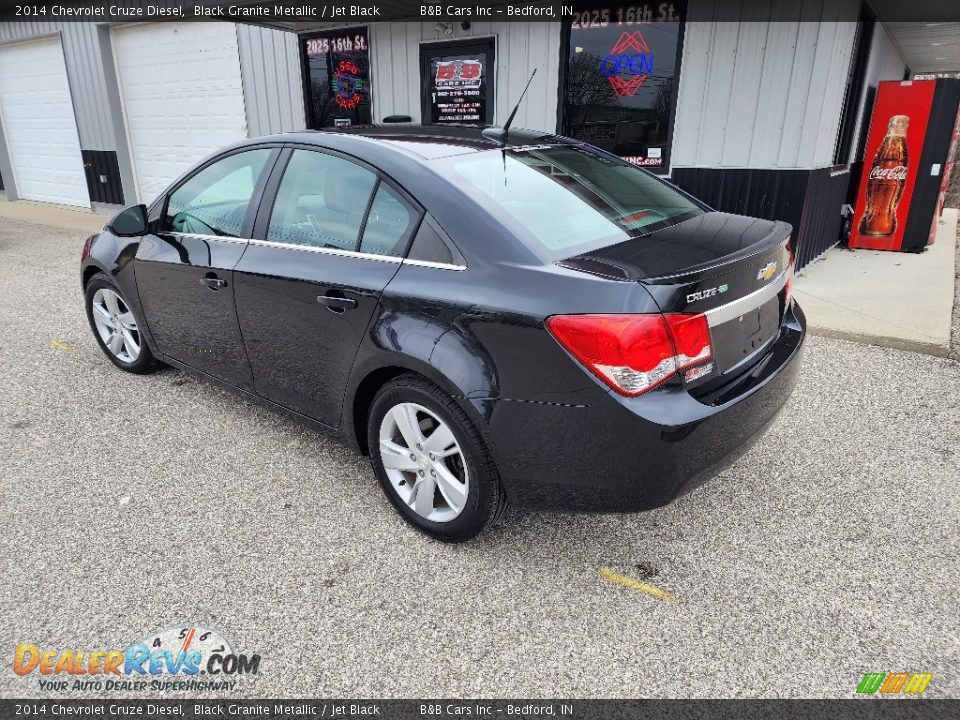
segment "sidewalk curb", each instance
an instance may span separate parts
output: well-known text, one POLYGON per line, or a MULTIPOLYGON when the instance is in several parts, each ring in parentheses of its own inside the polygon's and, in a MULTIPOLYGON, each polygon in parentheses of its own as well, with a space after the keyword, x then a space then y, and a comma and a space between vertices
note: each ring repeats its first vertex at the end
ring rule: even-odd
POLYGON ((885 336, 879 336, 867 333, 860 333, 853 331, 847 331, 816 327, 808 324, 807 330, 808 334, 820 337, 850 341, 881 347, 886 347, 898 350, 914 352, 927 355, 946 358, 950 356, 951 348, 949 344, 943 344, 885 336))
POLYGON ((90 211, 62 206, 18 200, 0 202, 0 218, 31 224, 90 234, 99 231, 111 217, 90 211))

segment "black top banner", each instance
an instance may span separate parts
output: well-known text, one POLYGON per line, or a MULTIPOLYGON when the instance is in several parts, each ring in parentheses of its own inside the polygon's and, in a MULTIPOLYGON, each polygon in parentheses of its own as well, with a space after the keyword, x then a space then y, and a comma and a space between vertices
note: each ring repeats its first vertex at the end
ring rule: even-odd
POLYGON ((324 718, 350 720, 381 718, 392 720, 443 720, 489 718, 520 720, 554 719, 577 720, 809 720, 898 720, 902 719, 935 720, 960 717, 960 701, 952 700, 656 700, 311 700, 105 700, 0 700, 0 716, 5 720, 13 718, 172 718, 191 720, 202 718, 324 718))
MULTIPOLYGON (((76 1, 72 0, 23 2, 0 0, 0 21, 123 22, 202 20, 245 22, 261 24, 303 25, 311 29, 339 24, 386 21, 487 22, 578 21, 584 11, 603 11, 605 4, 602 0, 561 2, 482 0, 441 1, 385 0, 378 2, 317 2, 290 0, 278 2, 187 0, 118 0, 76 1)), ((775 2, 715 2, 702 20, 713 22, 767 22, 773 19, 813 22, 830 21, 856 21, 860 15, 859 3, 829 4, 830 12, 818 18, 800 12, 804 0, 779 0, 775 2)), ((914 0, 909 3, 885 3, 879 21, 919 22, 960 20, 960 4, 952 0, 914 0)), ((662 2, 637 2, 630 7, 636 17, 656 17, 662 2)))

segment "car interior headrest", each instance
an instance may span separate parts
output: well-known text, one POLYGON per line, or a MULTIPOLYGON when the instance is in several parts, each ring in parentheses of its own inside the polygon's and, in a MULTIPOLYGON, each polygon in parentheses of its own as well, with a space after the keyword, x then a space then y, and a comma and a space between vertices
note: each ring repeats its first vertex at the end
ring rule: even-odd
POLYGON ((331 210, 353 216, 362 216, 366 208, 366 200, 371 189, 370 179, 363 174, 350 172, 332 174, 329 170, 323 184, 323 196, 326 207, 331 210))

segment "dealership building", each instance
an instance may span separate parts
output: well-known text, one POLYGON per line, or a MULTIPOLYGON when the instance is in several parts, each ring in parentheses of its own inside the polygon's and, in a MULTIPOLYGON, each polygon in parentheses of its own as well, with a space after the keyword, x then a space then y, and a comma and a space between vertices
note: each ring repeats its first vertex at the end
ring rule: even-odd
POLYGON ((64 21, 51 16, 0 21, 0 197, 102 210, 151 199, 181 172, 208 153, 235 140, 286 131, 394 121, 433 124, 503 124, 536 69, 514 124, 582 138, 663 176, 720 210, 785 220, 794 226, 799 264, 805 264, 839 241, 843 208, 856 188, 874 93, 879 82, 960 69, 960 22, 894 23, 890 0, 799 0, 783 3, 745 1, 736 11, 724 0, 692 0, 628 5, 577 4, 565 17, 525 22, 482 16, 422 20, 411 16, 420 6, 386 2, 387 16, 370 23, 250 19, 167 22, 64 21))

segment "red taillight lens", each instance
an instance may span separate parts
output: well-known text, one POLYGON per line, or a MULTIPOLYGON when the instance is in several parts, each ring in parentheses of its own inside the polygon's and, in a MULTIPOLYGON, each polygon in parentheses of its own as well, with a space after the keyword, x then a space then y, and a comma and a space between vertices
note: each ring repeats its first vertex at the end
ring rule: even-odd
POLYGON ((705 315, 673 314, 667 314, 665 317, 674 342, 676 353, 677 369, 682 370, 712 358, 712 350, 708 323, 705 315))
POLYGON ((551 334, 575 357, 613 389, 625 395, 640 395, 663 383, 682 369, 710 358, 712 354, 706 317, 699 315, 635 315, 583 315, 555 316, 548 318, 546 325, 551 334))
POLYGON ((85 241, 83 245, 81 256, 81 262, 87 259, 90 253, 90 249, 94 236, 90 235, 85 241))
POLYGON ((795 270, 795 257, 792 249, 788 245, 789 259, 788 272, 785 286, 784 307, 786 308, 790 303, 792 296, 792 285, 794 280, 795 270))

